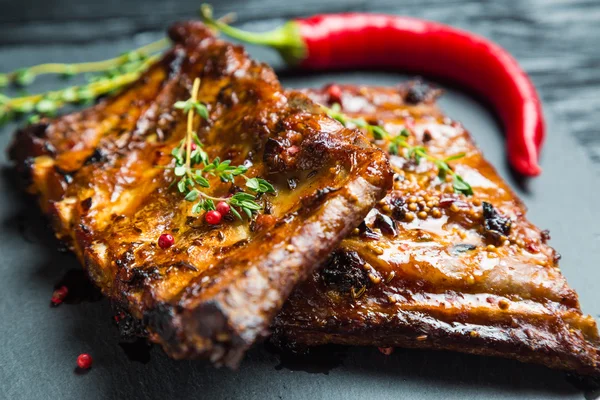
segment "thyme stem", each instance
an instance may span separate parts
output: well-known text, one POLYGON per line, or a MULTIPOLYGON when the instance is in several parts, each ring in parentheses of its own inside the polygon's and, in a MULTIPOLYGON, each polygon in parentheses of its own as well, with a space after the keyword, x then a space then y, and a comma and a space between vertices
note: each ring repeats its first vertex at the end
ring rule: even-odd
POLYGON ((221 161, 218 157, 210 161, 194 129, 194 118, 196 114, 209 122, 210 118, 207 106, 198 100, 198 94, 201 81, 197 77, 193 83, 189 100, 175 102, 174 108, 182 110, 187 116, 186 135, 171 153, 175 161, 174 174, 176 178, 180 177, 176 183, 178 191, 183 194, 186 201, 197 202, 192 208, 193 215, 202 211, 210 212, 217 209, 214 202, 223 202, 229 205, 228 211, 241 220, 243 212, 249 218, 263 208, 256 202, 259 194, 266 193, 275 194, 275 189, 270 183, 260 177, 248 178, 244 173, 248 170, 244 165, 232 166, 230 160, 221 161), (234 183, 235 177, 242 176, 246 181, 246 187, 255 194, 240 191, 227 198, 210 196, 203 190, 212 186, 206 176, 216 176, 224 183, 234 183), (192 144, 197 144, 193 148, 192 144))
MULTIPOLYGON (((191 107, 188 113, 187 118, 186 143, 186 172, 191 178, 191 149, 193 130, 193 123, 195 107, 191 107)), ((196 78, 193 83, 191 95, 192 95, 192 102, 198 102, 198 96, 199 88, 201 80, 198 78, 196 78)))
POLYGON ((155 55, 147 59, 135 69, 133 71, 108 78, 103 79, 83 85, 70 86, 62 89, 13 98, 0 96, 0 124, 10 119, 14 113, 24 113, 37 112, 47 114, 51 114, 67 104, 77 103, 83 101, 93 100, 100 96, 111 92, 136 81, 147 68, 157 60, 159 56, 155 55))
POLYGON ((401 147, 407 150, 406 158, 413 159, 418 163, 423 158, 435 164, 438 169, 438 175, 441 180, 445 180, 447 174, 453 177, 453 186, 455 191, 467 195, 473 195, 472 187, 458 174, 449 166, 448 161, 455 160, 464 157, 464 153, 454 155, 443 159, 439 159, 428 153, 424 147, 420 146, 413 146, 406 141, 409 134, 408 130, 404 130, 399 134, 395 136, 391 134, 381 127, 367 123, 363 118, 353 118, 342 113, 339 104, 334 104, 331 108, 321 105, 324 110, 330 117, 335 119, 345 126, 352 124, 357 127, 365 129, 377 140, 386 139, 389 143, 387 152, 394 155, 399 154, 398 147, 401 147))
POLYGON ((46 63, 20 69, 3 74, 8 82, 16 82, 25 70, 30 75, 29 80, 29 84, 34 77, 45 74, 59 74, 70 75, 84 73, 99 72, 106 71, 132 61, 133 56, 147 57, 154 53, 164 50, 170 43, 169 38, 163 38, 134 50, 113 58, 105 60, 93 62, 73 63, 46 63))

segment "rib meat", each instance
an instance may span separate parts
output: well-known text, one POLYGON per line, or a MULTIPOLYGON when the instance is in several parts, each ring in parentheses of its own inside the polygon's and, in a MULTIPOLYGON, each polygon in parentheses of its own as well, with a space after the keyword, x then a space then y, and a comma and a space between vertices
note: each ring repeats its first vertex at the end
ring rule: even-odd
MULTIPOLYGON (((303 94, 283 91, 270 67, 251 61, 241 47, 218 40, 200 23, 181 23, 169 31, 176 46, 144 76, 120 94, 83 111, 28 127, 17 133, 9 154, 20 172, 28 179, 30 192, 38 196, 42 210, 50 216, 58 237, 68 242, 93 280, 112 301, 142 322, 150 339, 161 344, 171 357, 207 357, 217 364, 236 366, 245 350, 263 334, 297 282, 306 278, 359 223, 392 184, 387 155, 372 146, 359 131, 347 129, 327 116, 303 94), (158 167, 173 165, 171 151, 186 134, 186 119, 182 111, 173 109, 174 102, 187 99, 194 78, 202 78, 199 98, 210 110, 209 122, 200 123, 199 135, 211 159, 218 157, 249 166, 248 177, 261 176, 275 185, 277 196, 265 195, 261 200, 265 211, 251 221, 228 221, 215 228, 191 212, 191 206, 171 184, 174 178, 172 170, 158 167), (167 231, 175 237, 175 244, 165 251, 156 245, 158 237, 167 231)), ((215 177, 207 194, 223 197, 245 183, 239 176, 234 185, 220 183, 215 177)))
MULTIPOLYGON (((368 215, 363 224, 344 240, 323 268, 297 287, 274 322, 275 338, 292 345, 342 344, 441 349, 511 358, 600 377, 600 342, 594 318, 582 314, 575 291, 568 286, 558 267, 559 255, 546 244, 548 236, 526 220, 524 206, 484 158, 461 125, 443 116, 435 105, 436 92, 423 84, 417 83, 395 88, 342 87, 341 103, 344 112, 383 126, 394 135, 406 126, 412 131, 409 142, 426 147, 430 154, 443 158, 464 152, 466 156, 450 163, 473 186, 474 196, 456 195, 449 180, 440 181, 434 164, 425 160, 418 163, 391 154, 390 161, 395 172, 394 186, 368 215)), ((306 91, 315 101, 325 103, 329 100, 326 89, 306 91)), ((384 149, 388 149, 388 143, 383 140, 376 142, 384 149)))

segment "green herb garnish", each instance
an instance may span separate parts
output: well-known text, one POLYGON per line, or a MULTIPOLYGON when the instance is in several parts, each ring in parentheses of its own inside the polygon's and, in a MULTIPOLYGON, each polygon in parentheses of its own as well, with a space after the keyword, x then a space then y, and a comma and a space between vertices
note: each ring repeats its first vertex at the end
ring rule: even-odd
POLYGON ((215 203, 223 202, 229 204, 231 213, 238 218, 242 220, 242 213, 250 217, 263 208, 256 202, 258 195, 267 193, 274 194, 275 190, 271 183, 259 177, 250 178, 245 175, 248 169, 245 165, 231 165, 231 160, 221 161, 218 157, 210 161, 208 154, 204 151, 202 143, 199 139, 194 128, 194 118, 197 113, 202 119, 209 121, 210 116, 207 106, 198 100, 198 93, 201 79, 196 78, 193 84, 191 96, 188 100, 175 102, 174 108, 179 109, 186 113, 188 122, 186 136, 171 153, 175 162, 174 175, 179 179, 174 181, 179 192, 183 194, 186 201, 196 202, 192 208, 192 214, 217 210, 215 203), (236 177, 243 177, 246 181, 246 187, 250 193, 246 192, 237 192, 233 196, 221 198, 208 195, 203 189, 210 188, 209 176, 216 176, 224 183, 233 183, 236 177))
POLYGON ((458 174, 452 169, 448 162, 462 158, 466 155, 462 153, 450 156, 444 159, 439 159, 428 154, 426 148, 422 146, 413 146, 408 143, 407 139, 410 135, 409 131, 404 129, 396 136, 392 135, 380 126, 372 125, 361 118, 352 118, 342 113, 339 104, 335 104, 330 108, 322 106, 328 115, 346 126, 351 124, 357 127, 364 129, 373 136, 375 140, 389 140, 388 152, 393 155, 403 155, 408 159, 414 160, 418 165, 423 158, 435 164, 438 170, 438 176, 443 182, 447 175, 453 176, 453 187, 455 192, 464 194, 468 196, 473 194, 472 187, 458 174))

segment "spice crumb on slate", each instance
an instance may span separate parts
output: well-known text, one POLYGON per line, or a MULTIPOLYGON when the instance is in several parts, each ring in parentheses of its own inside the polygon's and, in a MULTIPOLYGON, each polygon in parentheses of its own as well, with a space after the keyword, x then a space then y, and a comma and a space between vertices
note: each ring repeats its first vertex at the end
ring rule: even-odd
POLYGON ((51 298, 51 303, 53 306, 57 306, 62 303, 68 294, 68 288, 65 286, 61 286, 61 287, 55 290, 51 298))
POLYGON ((86 370, 87 369, 91 368, 93 360, 91 356, 90 355, 86 353, 81 353, 77 358, 77 364, 78 368, 86 370))

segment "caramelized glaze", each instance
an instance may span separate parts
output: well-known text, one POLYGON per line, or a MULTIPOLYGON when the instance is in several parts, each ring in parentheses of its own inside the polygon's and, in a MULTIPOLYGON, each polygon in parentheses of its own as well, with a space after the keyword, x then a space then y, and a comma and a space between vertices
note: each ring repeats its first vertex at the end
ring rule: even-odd
MULTIPOLYGON (((436 106, 434 95, 410 102, 415 83, 400 88, 342 87, 341 104, 345 113, 381 124, 394 136, 404 128, 410 129, 410 144, 425 146, 429 153, 439 158, 465 153, 465 157, 449 163, 473 186, 474 196, 455 194, 450 180, 439 180, 434 164, 423 159, 419 164, 391 154, 390 161, 395 173, 394 186, 368 215, 364 224, 345 239, 325 266, 296 288, 274 323, 277 339, 291 344, 312 345, 335 343, 387 347, 394 346, 442 349, 512 358, 591 375, 600 375, 599 337, 593 317, 582 314, 575 291, 568 286, 558 267, 559 255, 546 243, 548 235, 527 221, 525 207, 485 159, 461 124, 444 117, 436 106)), ((328 101, 327 89, 306 91, 312 99, 325 105, 328 101)), ((375 142, 384 150, 389 147, 385 139, 375 142)))
MULTIPOLYGON (((302 93, 284 92, 270 67, 251 61, 241 47, 218 40, 200 23, 175 24, 169 33, 176 46, 135 83, 118 95, 86 110, 25 128, 17 134, 10 153, 18 169, 29 181, 29 192, 38 195, 42 209, 51 216, 58 237, 68 242, 97 286, 123 310, 143 324, 126 330, 147 335, 174 357, 206 357, 217 364, 236 366, 247 347, 266 334, 270 323, 297 282, 306 278, 362 219, 392 184, 388 158, 358 131, 347 129, 327 116, 302 93), (160 168, 174 165, 171 150, 184 138, 187 126, 185 114, 173 108, 174 102, 187 99, 194 78, 201 77, 199 100, 206 104, 210 114, 209 122, 197 118, 198 134, 210 159, 217 158, 248 166, 248 177, 260 176, 272 182, 277 193, 259 198, 265 211, 251 221, 230 219, 215 227, 191 211, 192 205, 171 184, 174 178, 172 169, 160 168), (171 233, 176 241, 166 250, 156 244, 162 233, 171 233)), ((224 197, 246 184, 239 176, 234 185, 220 183, 215 176, 207 193, 212 196, 224 197)))

